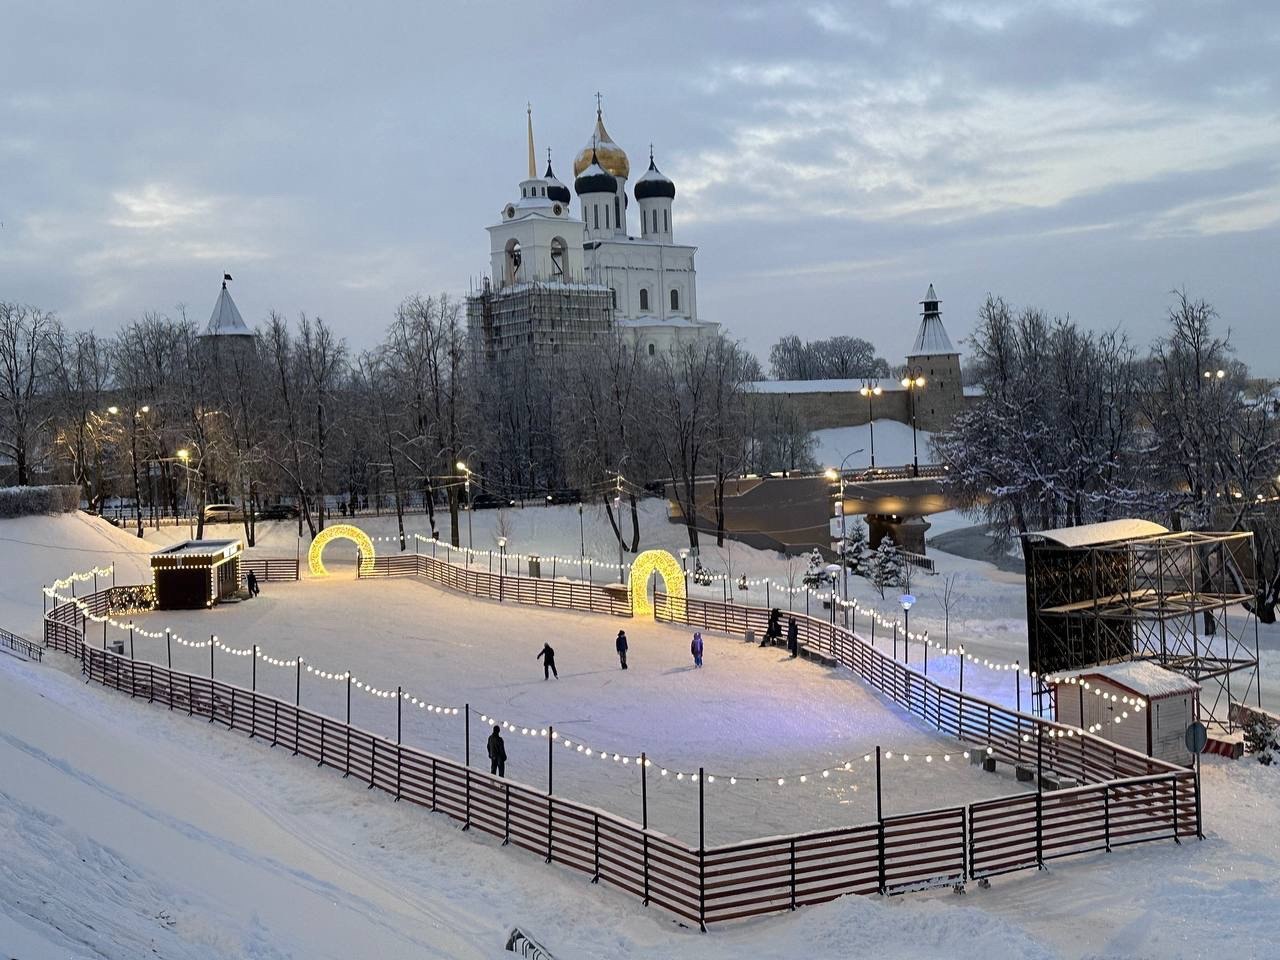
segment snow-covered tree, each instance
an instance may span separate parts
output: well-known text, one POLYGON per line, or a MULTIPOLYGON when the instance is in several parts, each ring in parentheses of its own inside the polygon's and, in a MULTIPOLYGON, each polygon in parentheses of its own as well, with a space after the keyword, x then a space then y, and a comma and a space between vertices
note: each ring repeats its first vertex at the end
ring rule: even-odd
POLYGON ((826 576, 824 568, 825 564, 819 549, 814 548, 808 558, 808 567, 801 581, 808 587, 816 587, 824 581, 826 576))
POLYGON ((865 572, 866 561, 865 554, 868 543, 868 534, 865 524, 859 519, 850 520, 846 517, 844 538, 838 543, 838 551, 845 566, 854 574, 861 574, 865 572))
POLYGON ((901 582, 904 562, 896 545, 891 536, 886 535, 881 540, 877 548, 872 555, 870 566, 870 577, 881 598, 885 597, 885 588, 897 585, 901 582))
POLYGON ((1277 734, 1277 727, 1264 715, 1255 713, 1250 715, 1244 726, 1244 739, 1248 753, 1263 765, 1270 765, 1275 762, 1280 751, 1280 741, 1277 734))

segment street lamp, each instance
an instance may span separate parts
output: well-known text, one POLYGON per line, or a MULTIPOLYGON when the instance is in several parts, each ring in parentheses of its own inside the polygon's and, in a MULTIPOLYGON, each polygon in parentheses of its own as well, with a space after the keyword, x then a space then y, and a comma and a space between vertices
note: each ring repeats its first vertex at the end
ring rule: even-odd
MULTIPOLYGON (((464 491, 466 496, 466 500, 468 523, 468 546, 469 550, 473 548, 472 513, 470 494, 470 485, 472 472, 463 461, 458 461, 456 467, 464 473, 464 491)), ((470 557, 468 557, 468 566, 470 566, 470 557)))
POLYGON ((880 396, 883 392, 883 388, 868 381, 860 388, 859 393, 868 399, 868 423, 870 431, 870 465, 873 470, 875 466, 874 453, 874 421, 872 415, 872 398, 880 396))
POLYGON ((899 596, 899 601, 904 611, 904 641, 905 651, 904 662, 909 663, 909 640, 910 636, 909 625, 909 612, 915 601, 915 597, 905 593, 899 596))
POLYGON ((911 419, 913 434, 913 476, 919 477, 917 433, 916 400, 916 392, 925 386, 926 380, 919 366, 913 369, 908 369, 901 381, 902 386, 908 390, 910 396, 911 410, 911 419))
MULTIPOLYGON (((830 479, 839 482, 839 495, 841 530, 841 566, 844 570, 843 585, 844 596, 847 602, 847 557, 845 553, 847 542, 844 499, 844 468, 849 458, 863 452, 861 447, 859 449, 851 452, 844 457, 838 470, 829 470, 824 473, 830 479)), ((846 609, 846 627, 847 625, 847 607, 846 609)))
POLYGON ((194 540, 194 522, 190 499, 190 474, 191 470, 189 461, 191 455, 188 449, 184 448, 177 451, 177 455, 184 468, 186 476, 186 493, 185 497, 186 505, 189 517, 189 538, 194 540))

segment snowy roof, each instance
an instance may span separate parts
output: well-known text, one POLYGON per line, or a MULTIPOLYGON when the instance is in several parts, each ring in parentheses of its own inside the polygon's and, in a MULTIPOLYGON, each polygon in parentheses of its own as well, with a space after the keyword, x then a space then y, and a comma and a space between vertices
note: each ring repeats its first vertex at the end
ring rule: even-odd
POLYGON ((926 314, 922 321, 909 356, 924 355, 958 354, 944 328, 939 314, 926 314))
MULTIPOLYGON (((749 385, 756 393, 807 393, 830 392, 850 392, 857 393, 868 381, 862 378, 852 379, 795 380, 773 380, 757 381, 749 385)), ((873 386, 879 386, 885 391, 902 389, 900 381, 890 378, 884 378, 870 381, 873 386)))
POLYGON ((252 332, 246 326, 224 282, 206 330, 204 336, 252 336, 252 332))
POLYGON ((1028 532, 1022 536, 1043 538, 1069 548, 1098 545, 1168 533, 1167 528, 1150 521, 1134 518, 1129 518, 1043 531, 1028 532))
POLYGON ((1168 670, 1151 661, 1127 661, 1123 662, 1084 668, 1054 675, 1058 678, 1074 677, 1088 679, 1097 678, 1109 681, 1143 697, 1158 698, 1200 691, 1200 685, 1185 675, 1168 670))

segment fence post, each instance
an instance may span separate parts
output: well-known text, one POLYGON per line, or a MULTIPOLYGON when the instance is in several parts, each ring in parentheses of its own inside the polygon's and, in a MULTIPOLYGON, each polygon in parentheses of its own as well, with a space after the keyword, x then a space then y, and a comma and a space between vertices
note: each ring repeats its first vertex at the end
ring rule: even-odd
POLYGON ((319 714, 320 722, 320 739, 319 756, 317 764, 318 767, 323 766, 325 753, 325 735, 326 727, 325 725, 326 719, 323 713, 319 714))
POLYGON ((376 745, 379 738, 375 736, 371 736, 370 780, 369 778, 368 790, 374 788, 376 765, 376 745))
POLYGON ((1038 868, 1044 870, 1043 855, 1043 780, 1042 757, 1043 731, 1039 725, 1035 727, 1037 742, 1036 771, 1037 788, 1036 799, 1036 857, 1038 868))
POLYGON ((295 691, 295 738, 293 754, 295 757, 299 751, 299 739, 301 720, 300 700, 301 678, 303 663, 303 659, 300 655, 296 660, 295 691))
POLYGON ((969 804, 966 808, 966 842, 965 846, 966 854, 966 873, 969 879, 975 879, 974 864, 975 843, 973 831, 973 805, 969 804))
POLYGON ((644 906, 649 906, 649 848, 647 794, 647 770, 648 766, 647 755, 642 752, 641 761, 642 811, 642 848, 644 893, 643 902, 644 906))
POLYGON ((928 659, 929 641, 926 635, 924 642, 923 658, 924 658, 923 670, 924 676, 928 676, 928 659))
POLYGON ((1194 782, 1195 800, 1196 834, 1198 839, 1203 839, 1202 824, 1202 817, 1201 796, 1200 789, 1201 785, 1200 774, 1200 754, 1197 752, 1195 761, 1194 782))
POLYGON ((599 826, 599 813, 593 813, 594 851, 594 872, 591 882, 598 885, 600 878, 600 849, 599 826))
POLYGON ((1173 817, 1173 838, 1178 845, 1180 845, 1178 811, 1178 785, 1176 775, 1170 775, 1170 781, 1172 793, 1173 817))
POLYGON ((211 634, 209 642, 210 656, 210 684, 209 721, 210 725, 214 722, 215 710, 214 678, 215 674, 214 669, 214 656, 216 635, 211 634))
POLYGON ((1104 841, 1106 852, 1111 852, 1110 807, 1110 784, 1104 781, 1104 791, 1103 795, 1104 805, 1104 841))
MULTIPOLYGON (((470 829, 471 796, 470 765, 470 709, 469 702, 464 705, 464 735, 465 739, 464 752, 464 763, 465 767, 464 776, 465 813, 463 829, 461 830, 466 831, 470 829)), ((435 764, 433 760, 433 810, 435 802, 435 764)))
POLYGON ((1021 713, 1021 694, 1020 671, 1020 663, 1015 659, 1014 664, 1016 711, 1021 713))
POLYGON ((396 787, 395 800, 400 801, 402 793, 402 708, 403 694, 402 687, 398 685, 396 697, 397 704, 396 727, 396 787))
POLYGON ((699 827, 699 849, 698 853, 699 865, 699 880, 698 889, 699 911, 699 924, 701 932, 706 932, 705 917, 705 804, 704 792, 705 780, 705 769, 700 766, 698 775, 699 827))
POLYGON ((345 740, 346 744, 345 757, 344 778, 348 777, 350 773, 350 734, 351 712, 351 674, 349 670, 346 673, 346 691, 345 740))
POLYGON ((886 891, 885 832, 884 826, 882 800, 881 767, 881 747, 877 744, 875 751, 876 790, 876 802, 878 833, 878 885, 880 894, 884 895, 886 891))
POLYGON ((793 836, 790 842, 789 847, 790 871, 790 910, 794 911, 796 908, 796 842, 793 836))
POLYGON ((551 863, 553 859, 553 830, 554 826, 553 795, 553 759, 554 753, 552 747, 554 740, 554 728, 549 726, 548 733, 548 787, 547 791, 548 807, 546 863, 551 863))
POLYGON ((167 659, 167 668, 172 671, 171 629, 167 628, 165 630, 166 651, 167 659))

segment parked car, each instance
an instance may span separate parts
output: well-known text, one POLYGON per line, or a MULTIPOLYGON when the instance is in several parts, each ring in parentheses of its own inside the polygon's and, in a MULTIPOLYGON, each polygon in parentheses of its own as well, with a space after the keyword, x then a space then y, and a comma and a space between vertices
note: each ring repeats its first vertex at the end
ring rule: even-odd
POLYGON ((204 508, 204 519, 206 523, 229 522, 242 522, 245 517, 243 509, 238 504, 209 504, 204 508))
POLYGON ((495 509, 515 506, 515 501, 482 491, 472 496, 471 501, 471 509, 475 510, 484 509, 495 509))
POLYGON ((296 519, 300 513, 297 505, 281 503, 262 507, 257 511, 257 518, 263 520, 285 520, 296 519))

